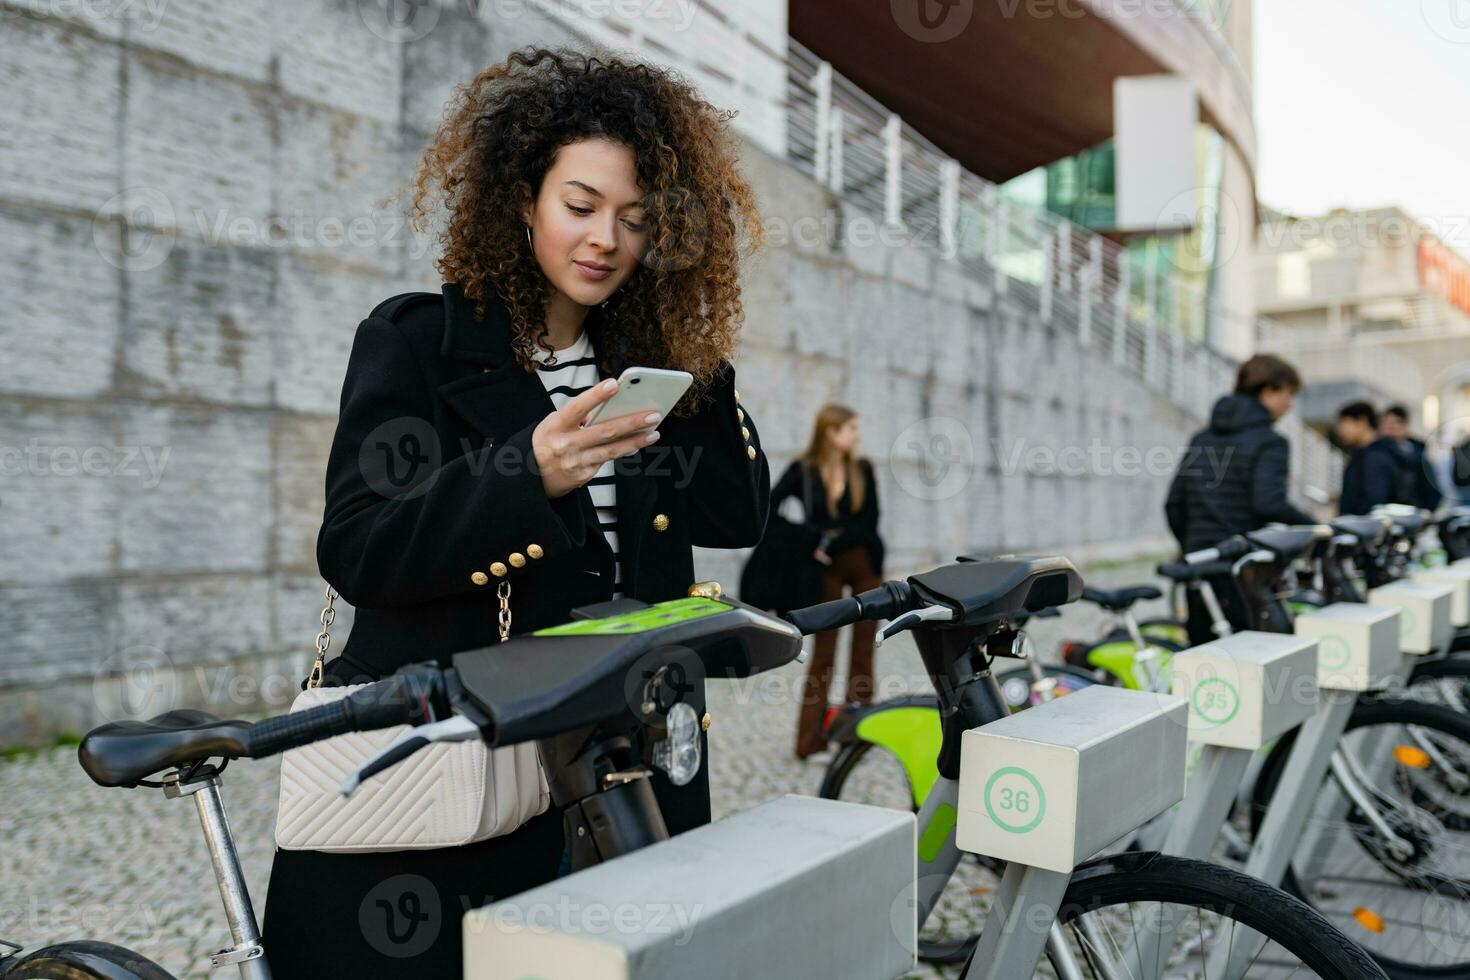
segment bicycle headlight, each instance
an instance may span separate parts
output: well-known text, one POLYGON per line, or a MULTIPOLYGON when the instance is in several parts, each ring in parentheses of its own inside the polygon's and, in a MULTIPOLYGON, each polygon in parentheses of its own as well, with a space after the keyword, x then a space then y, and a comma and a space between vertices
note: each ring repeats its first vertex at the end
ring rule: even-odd
POLYGON ((680 702, 670 709, 666 717, 666 736, 654 746, 653 759, 655 765, 666 773, 675 786, 687 785, 695 776, 701 766, 702 756, 699 721, 694 709, 687 702, 680 702))

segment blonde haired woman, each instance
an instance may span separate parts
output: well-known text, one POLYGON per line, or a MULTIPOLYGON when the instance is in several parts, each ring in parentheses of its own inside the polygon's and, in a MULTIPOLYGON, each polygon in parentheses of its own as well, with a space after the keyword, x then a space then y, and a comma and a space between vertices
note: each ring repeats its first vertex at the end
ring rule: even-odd
MULTIPOLYGON (((872 464, 855 453, 861 434, 858 416, 850 407, 830 403, 819 410, 807 450, 790 464, 772 491, 771 509, 774 513, 788 497, 803 501, 803 523, 818 539, 811 557, 822 565, 820 602, 842 597, 846 586, 855 594, 880 584, 885 550, 877 529, 879 512, 876 480, 872 464)), ((837 631, 817 633, 800 703, 795 753, 799 759, 825 749, 826 741, 822 728, 834 665, 837 631)), ((869 622, 853 626, 845 700, 850 703, 870 703, 873 693, 873 646, 876 624, 869 622)))

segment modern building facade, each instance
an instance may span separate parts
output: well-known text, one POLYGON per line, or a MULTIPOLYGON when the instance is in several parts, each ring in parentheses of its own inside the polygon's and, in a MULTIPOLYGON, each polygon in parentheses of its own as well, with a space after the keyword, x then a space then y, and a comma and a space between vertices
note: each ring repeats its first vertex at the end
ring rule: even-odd
POLYGON ((1257 306, 1262 316, 1259 344, 1297 360, 1308 382, 1302 408, 1309 421, 1325 426, 1343 401, 1361 396, 1383 406, 1392 400, 1410 407, 1416 424, 1451 441, 1470 433, 1470 264, 1450 242, 1463 239, 1462 229, 1432 227, 1399 209, 1393 207, 1367 210, 1340 210, 1316 217, 1269 216, 1259 229, 1254 267, 1257 306))

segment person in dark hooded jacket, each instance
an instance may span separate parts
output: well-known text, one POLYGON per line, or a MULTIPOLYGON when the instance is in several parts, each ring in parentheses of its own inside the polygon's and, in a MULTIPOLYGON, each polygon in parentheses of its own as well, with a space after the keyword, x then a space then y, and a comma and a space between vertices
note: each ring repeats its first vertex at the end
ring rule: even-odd
MULTIPOLYGON (((1224 539, 1275 522, 1290 524, 1314 523, 1311 517, 1290 503, 1287 496, 1289 445, 1271 426, 1291 409, 1302 380, 1292 365, 1275 355, 1261 354, 1248 359, 1238 370, 1235 391, 1216 401, 1208 427, 1193 436, 1170 486, 1164 509, 1169 528, 1185 553, 1215 546, 1224 539)), ((1237 629, 1250 628, 1244 603, 1229 575, 1209 579, 1228 619, 1237 629)), ((1189 634, 1192 643, 1203 643, 1215 638, 1209 616, 1195 592, 1190 590, 1189 634)))
POLYGON ((1343 406, 1339 411, 1335 429, 1338 440, 1351 454, 1343 475, 1339 506, 1340 513, 1345 515, 1368 514, 1374 507, 1395 502, 1407 502, 1407 489, 1413 485, 1407 477, 1404 460, 1394 440, 1379 433, 1379 417, 1372 405, 1365 401, 1356 401, 1343 406))

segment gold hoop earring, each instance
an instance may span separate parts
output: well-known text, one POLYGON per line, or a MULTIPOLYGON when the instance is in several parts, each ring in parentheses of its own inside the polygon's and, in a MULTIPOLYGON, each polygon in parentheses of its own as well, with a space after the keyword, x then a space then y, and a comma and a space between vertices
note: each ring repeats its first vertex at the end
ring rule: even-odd
POLYGON ((529 225, 525 226, 528 244, 528 247, 534 248, 531 238, 531 229, 529 225))

